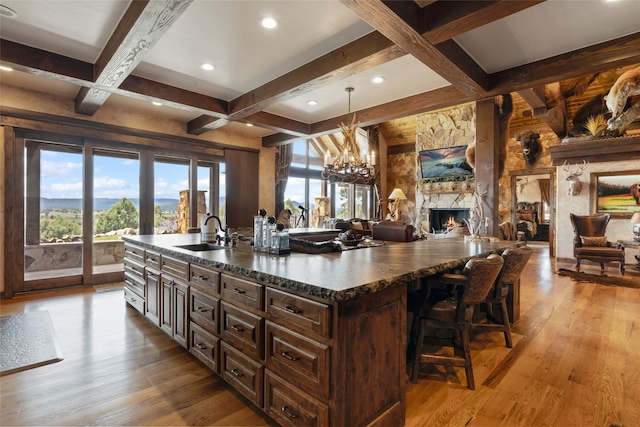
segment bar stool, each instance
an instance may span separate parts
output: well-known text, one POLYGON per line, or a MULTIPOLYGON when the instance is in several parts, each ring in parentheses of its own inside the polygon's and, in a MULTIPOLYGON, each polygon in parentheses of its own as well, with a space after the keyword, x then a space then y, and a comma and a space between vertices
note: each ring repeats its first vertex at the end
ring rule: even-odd
POLYGON ((490 331, 500 331, 504 333, 506 347, 512 348, 512 340, 506 300, 510 287, 515 286, 521 274, 533 251, 530 247, 525 246, 516 248, 510 248, 502 253, 504 264, 494 285, 487 297, 483 302, 487 307, 488 316, 487 320, 492 323, 472 323, 472 329, 478 329, 490 331), (494 316, 493 309, 496 304, 500 307, 501 315, 501 319, 494 316))
POLYGON ((463 366, 465 370, 469 389, 475 389, 469 344, 469 333, 475 305, 485 300, 501 270, 504 263, 503 258, 499 255, 493 254, 486 258, 475 258, 468 261, 461 274, 443 274, 440 280, 442 284, 450 284, 455 286, 454 297, 438 301, 431 298, 426 299, 419 312, 419 325, 413 357, 412 382, 417 382, 420 364, 429 363, 450 366, 463 366), (454 355, 450 356, 428 351, 425 347, 425 335, 428 328, 439 330, 449 330, 452 334, 452 339, 445 344, 454 348, 454 355))

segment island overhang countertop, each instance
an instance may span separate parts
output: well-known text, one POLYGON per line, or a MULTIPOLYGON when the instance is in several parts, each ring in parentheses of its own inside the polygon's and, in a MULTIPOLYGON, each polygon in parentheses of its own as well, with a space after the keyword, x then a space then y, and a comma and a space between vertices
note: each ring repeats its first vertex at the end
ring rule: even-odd
POLYGON ((247 243, 222 249, 203 251, 193 251, 177 247, 200 243, 200 234, 122 236, 123 240, 184 260, 267 283, 273 286, 309 295, 332 302, 346 301, 364 294, 375 293, 400 283, 405 283, 463 265, 470 259, 476 257, 485 257, 492 253, 500 253, 507 248, 525 244, 517 241, 476 242, 466 241, 462 238, 455 238, 432 240, 421 240, 405 243, 395 243, 346 251, 317 254, 292 253, 287 255, 275 255, 255 251, 247 243))

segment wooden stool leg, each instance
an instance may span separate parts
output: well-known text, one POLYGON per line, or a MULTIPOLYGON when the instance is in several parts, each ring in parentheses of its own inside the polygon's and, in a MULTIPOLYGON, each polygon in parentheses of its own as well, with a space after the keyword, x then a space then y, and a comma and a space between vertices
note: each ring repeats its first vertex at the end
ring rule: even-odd
POLYGON ((468 325, 461 329, 462 349, 464 354, 465 364, 465 371, 467 379, 468 388, 475 391, 475 383, 473 373, 469 342, 469 325, 468 325))
POLYGON ((501 300, 502 322, 504 326, 504 333, 506 345, 508 348, 512 348, 512 340, 509 321, 506 303, 505 298, 502 298, 501 300))

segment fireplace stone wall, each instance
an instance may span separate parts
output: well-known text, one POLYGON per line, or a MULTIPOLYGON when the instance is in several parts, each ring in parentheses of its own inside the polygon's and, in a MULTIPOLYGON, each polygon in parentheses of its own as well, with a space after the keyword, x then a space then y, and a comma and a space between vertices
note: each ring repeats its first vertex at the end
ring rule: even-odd
POLYGON ((473 207, 473 182, 461 184, 443 183, 436 188, 420 181, 418 151, 455 146, 469 145, 475 138, 475 103, 458 106, 444 111, 425 114, 417 117, 417 126, 416 149, 414 155, 414 168, 417 175, 415 217, 413 224, 416 230, 422 234, 432 232, 433 228, 431 223, 430 209, 469 209, 473 207))

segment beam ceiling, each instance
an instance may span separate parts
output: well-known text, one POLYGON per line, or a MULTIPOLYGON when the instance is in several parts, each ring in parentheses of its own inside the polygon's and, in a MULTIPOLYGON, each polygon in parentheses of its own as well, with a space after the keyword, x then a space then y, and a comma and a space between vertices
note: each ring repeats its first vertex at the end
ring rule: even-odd
POLYGON ((77 113, 93 115, 111 93, 142 100, 155 101, 201 115, 183 124, 188 133, 198 135, 233 122, 250 123, 279 132, 263 138, 263 145, 268 147, 286 144, 301 137, 314 138, 339 131, 337 123, 348 119, 344 115, 313 123, 305 123, 265 112, 270 104, 296 97, 325 85, 409 54, 447 80, 452 85, 355 112, 363 127, 418 113, 516 91, 528 92, 545 84, 620 67, 640 62, 640 32, 539 61, 489 74, 459 46, 454 37, 538 4, 543 1, 483 1, 339 0, 375 30, 263 85, 227 101, 135 76, 135 67, 146 51, 141 42, 152 44, 158 41, 173 22, 187 9, 193 0, 133 1, 96 62, 90 63, 1 39, 0 60, 20 71, 65 81, 83 87, 76 99, 77 113))

